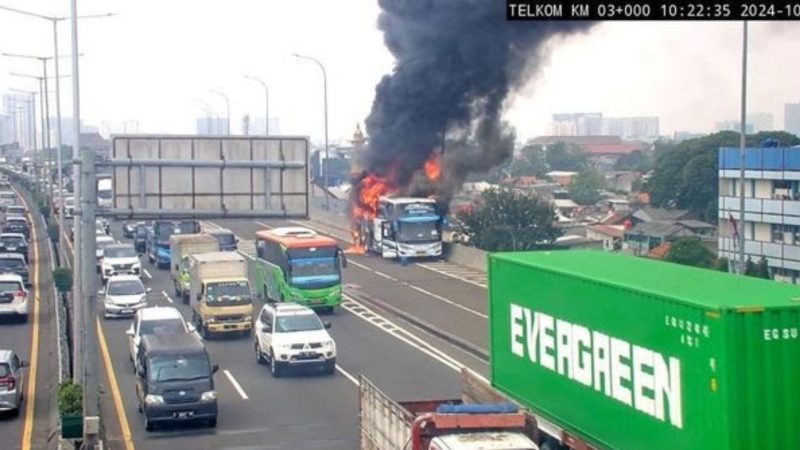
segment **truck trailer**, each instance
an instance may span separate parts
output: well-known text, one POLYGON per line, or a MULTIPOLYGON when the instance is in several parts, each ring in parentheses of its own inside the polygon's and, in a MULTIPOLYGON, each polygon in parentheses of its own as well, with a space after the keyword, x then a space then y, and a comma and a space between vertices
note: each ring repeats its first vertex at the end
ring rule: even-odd
POLYGON ((171 259, 170 270, 176 296, 182 299, 184 304, 188 304, 189 300, 190 283, 189 264, 189 256, 195 254, 214 252, 219 251, 219 241, 215 238, 206 234, 187 234, 183 235, 172 235, 170 238, 170 255, 171 259))
POLYGON ((539 425, 541 449, 694 450, 800 449, 800 303, 800 289, 796 286, 601 251, 544 251, 526 253, 500 253, 489 255, 489 296, 491 376, 493 386, 530 411, 539 425))
POLYGON ((402 401, 396 401, 381 391, 362 374, 359 384, 361 450, 540 450, 535 442, 537 430, 534 417, 519 409, 505 397, 492 389, 486 380, 467 369, 462 369, 461 376, 462 397, 457 399, 402 401))

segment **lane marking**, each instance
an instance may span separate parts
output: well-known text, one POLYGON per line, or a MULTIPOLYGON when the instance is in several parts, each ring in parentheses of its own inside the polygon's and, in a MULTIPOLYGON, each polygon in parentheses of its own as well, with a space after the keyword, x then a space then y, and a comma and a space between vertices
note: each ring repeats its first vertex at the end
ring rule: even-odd
MULTIPOLYGON (((488 289, 488 285, 468 279, 459 277, 447 272, 427 264, 417 263, 415 265, 445 276, 458 280, 480 287, 484 289, 488 289)), ((467 274, 471 276, 481 277, 485 277, 487 275, 483 274, 473 273, 467 274)))
POLYGON ((144 271, 143 272, 148 279, 152 279, 153 278, 152 276, 146 268, 142 270, 144 271))
POLYGON ((466 312, 485 319, 488 319, 488 315, 482 313, 476 310, 474 310, 459 303, 450 300, 444 297, 417 286, 406 283, 403 283, 413 289, 419 292, 434 298, 440 301, 462 310, 466 312))
MULTIPOLYGON (((25 413, 22 440, 22 450, 30 450, 32 443, 32 437, 34 421, 34 413, 36 397, 36 380, 38 371, 39 335, 39 305, 40 275, 39 271, 40 265, 35 220, 33 220, 33 225, 31 229, 34 245, 34 249, 33 254, 34 258, 33 291, 35 291, 33 298, 33 315, 32 320, 31 335, 31 348, 29 356, 29 367, 27 375, 27 391, 25 395, 25 413)), ((23 203, 28 211, 33 213, 24 197, 14 188, 17 195, 23 203)))
POLYGON ((392 281, 398 281, 397 279, 391 276, 379 271, 376 270, 372 272, 379 276, 392 281))
POLYGON ((244 401, 250 399, 246 393, 238 382, 229 371, 228 369, 222 370, 226 376, 235 389, 239 394, 244 401))
POLYGON ((410 346, 424 353, 445 365, 455 371, 459 372, 464 365, 450 356, 389 320, 381 316, 361 303, 358 302, 348 295, 342 295, 349 301, 341 303, 341 308, 347 310, 368 323, 389 334, 410 346), (394 328, 389 329, 382 323, 375 320, 375 317, 379 317, 381 321, 390 325, 394 328), (357 308, 352 307, 349 303, 357 304, 357 308), (374 318, 368 317, 370 313, 374 318))
POLYGON ((270 225, 261 221, 257 220, 254 221, 254 222, 259 225, 263 226, 268 229, 272 229, 273 227, 270 225))
POLYGON ((110 356, 103 330, 99 318, 96 318, 96 323, 99 343, 104 365, 105 366, 112 394, 114 405, 120 425, 126 450, 134 450, 134 446, 127 416, 124 409, 122 399, 114 369, 112 365, 110 356))
POLYGON ((340 366, 340 365, 336 364, 335 367, 337 371, 343 375, 356 386, 360 386, 359 380, 340 366))
POLYGON ((165 299, 170 303, 174 303, 170 296, 163 290, 161 292, 165 299))

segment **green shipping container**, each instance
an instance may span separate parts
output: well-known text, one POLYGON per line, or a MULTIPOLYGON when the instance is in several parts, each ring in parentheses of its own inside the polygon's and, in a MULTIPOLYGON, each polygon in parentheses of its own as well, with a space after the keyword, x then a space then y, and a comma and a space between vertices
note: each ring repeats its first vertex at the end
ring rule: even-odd
POLYGON ((498 388, 534 411, 601 449, 689 450, 800 449, 800 288, 785 284, 598 251, 558 251, 497 254, 489 256, 489 277, 492 383, 498 388))

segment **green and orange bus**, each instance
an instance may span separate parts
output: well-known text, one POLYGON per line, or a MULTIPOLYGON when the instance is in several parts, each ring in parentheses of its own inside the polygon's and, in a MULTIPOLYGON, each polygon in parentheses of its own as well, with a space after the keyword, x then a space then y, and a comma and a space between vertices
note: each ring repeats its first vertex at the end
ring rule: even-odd
POLYGON ((255 238, 256 254, 255 289, 266 301, 281 302, 294 302, 317 309, 332 310, 342 302, 342 268, 346 267, 346 258, 336 240, 319 234, 312 230, 301 227, 282 227, 257 232, 255 238))

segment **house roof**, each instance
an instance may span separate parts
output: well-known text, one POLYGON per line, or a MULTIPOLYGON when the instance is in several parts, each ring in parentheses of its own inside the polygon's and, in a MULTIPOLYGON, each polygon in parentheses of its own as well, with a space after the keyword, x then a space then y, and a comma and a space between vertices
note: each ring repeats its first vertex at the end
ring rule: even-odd
POLYGON ((624 235, 624 231, 622 228, 609 225, 599 224, 601 225, 592 225, 586 228, 597 233, 609 236, 616 237, 621 237, 624 235))
POLYGON ((654 237, 660 237, 665 238, 687 236, 694 236, 695 234, 688 228, 676 222, 664 221, 654 221, 650 222, 644 222, 636 225, 628 234, 635 234, 654 237))
POLYGON ((638 210, 633 214, 634 217, 645 222, 656 221, 676 221, 684 218, 688 215, 688 211, 675 209, 676 210, 646 207, 638 210))
POLYGON ((652 249, 647 253, 646 257, 653 259, 661 260, 665 259, 669 252, 671 248, 671 242, 665 242, 660 245, 652 249))
POLYGON ((578 172, 570 171, 552 171, 545 174, 549 177, 569 177, 574 176, 578 174, 578 172))
POLYGON ((630 211, 615 211, 610 214, 602 219, 601 220, 601 224, 606 225, 620 225, 624 223, 630 215, 630 211))
POLYGON ((680 220, 676 222, 687 227, 691 229, 712 229, 716 227, 712 224, 698 220, 690 219, 685 220, 680 220))
POLYGON ((564 209, 573 208, 577 208, 579 205, 572 200, 570 199, 554 199, 553 201, 553 205, 557 208, 566 208, 564 209))

